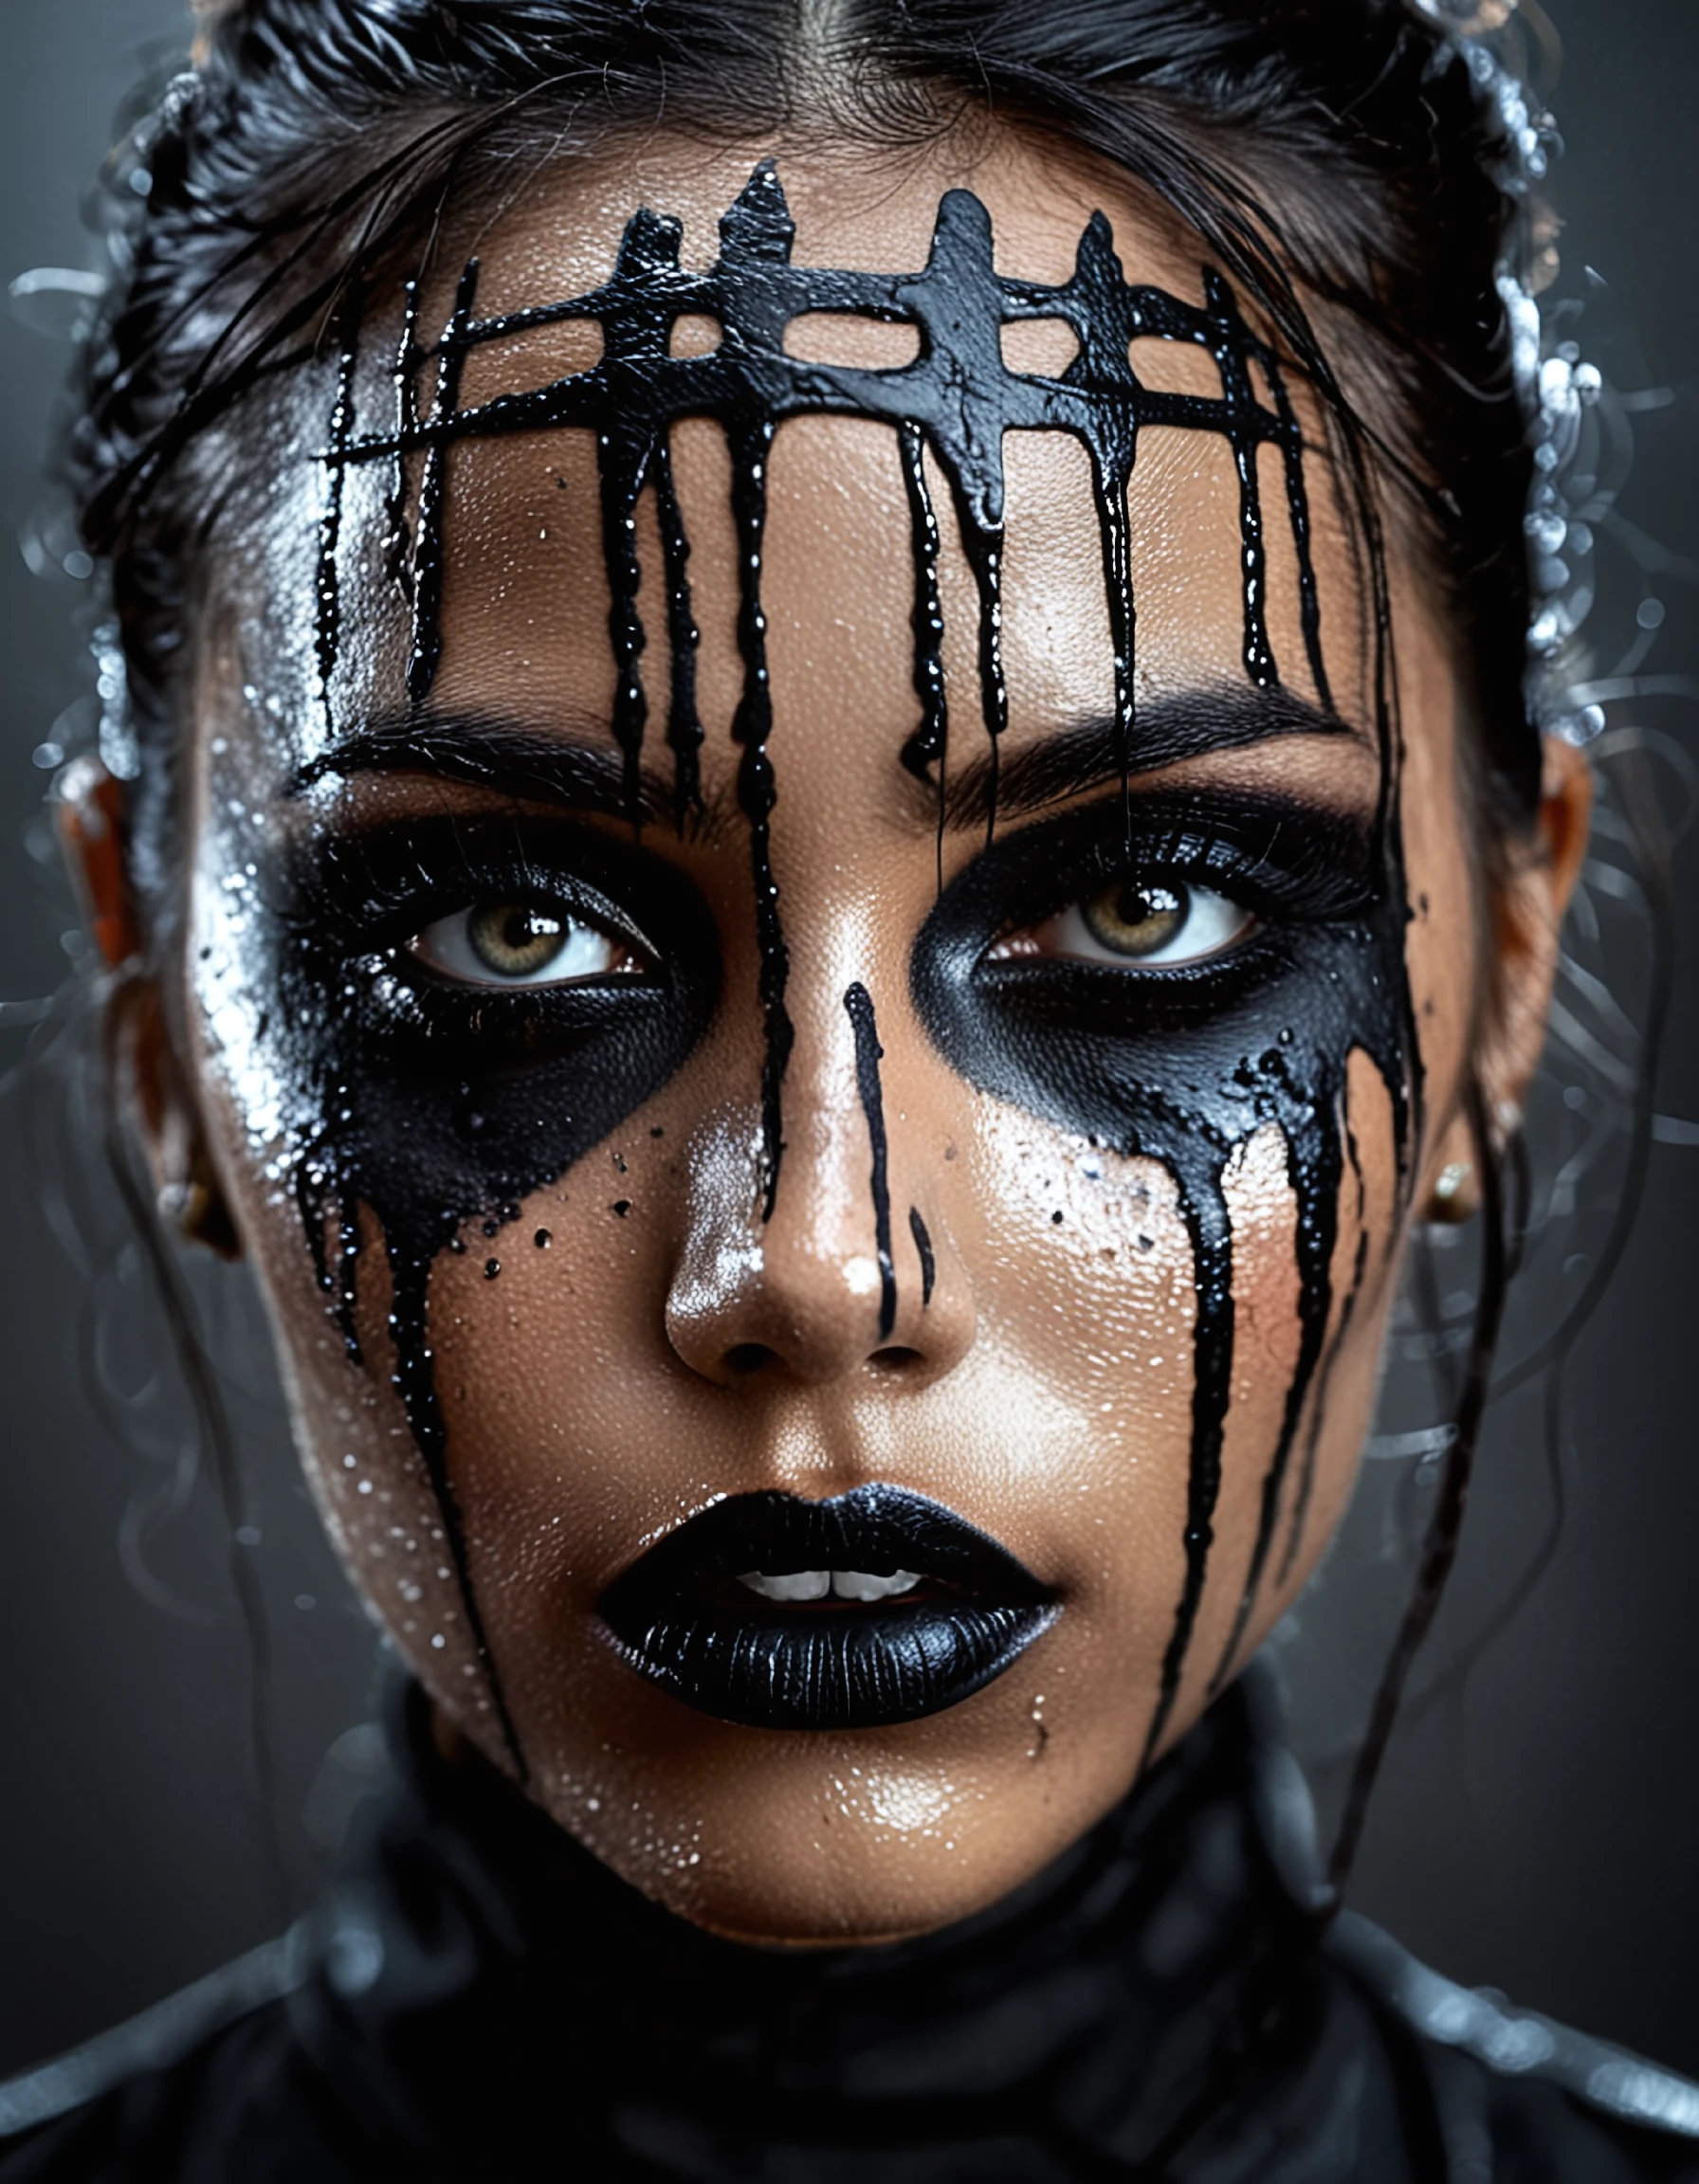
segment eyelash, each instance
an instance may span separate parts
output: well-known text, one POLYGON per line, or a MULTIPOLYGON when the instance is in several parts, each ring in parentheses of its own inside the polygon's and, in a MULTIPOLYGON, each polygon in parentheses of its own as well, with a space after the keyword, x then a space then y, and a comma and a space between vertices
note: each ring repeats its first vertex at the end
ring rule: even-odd
POLYGON ((605 979, 631 980, 655 968, 652 950, 638 947, 632 936, 611 928, 612 921, 585 916, 581 908, 535 893, 502 899, 483 897, 427 924, 406 943, 408 955, 453 984, 486 992, 536 992, 585 986, 605 979), (533 974, 548 971, 583 943, 600 941, 629 961, 546 976, 533 974), (543 949, 535 966, 514 967, 506 976, 493 957, 504 947, 516 957, 525 953, 527 941, 543 949), (529 931, 515 932, 516 919, 524 919, 529 931), (546 946, 551 939, 558 941, 551 953, 546 946))
POLYGON ((687 948, 658 944, 658 937, 675 930, 682 881, 644 888, 651 861, 635 859, 624 846, 564 822, 527 823, 494 817, 402 823, 323 842, 297 880, 288 921, 304 946, 364 973, 364 990, 377 1007, 372 1027, 520 1031, 524 1021, 615 987, 651 992, 667 986, 687 948), (481 975, 475 921, 505 913, 557 928, 566 952, 576 952, 591 936, 606 940, 615 958, 568 977, 505 976, 486 959, 481 975), (638 918, 627 901, 655 896, 656 919, 638 918))
POLYGON ((1169 828, 1149 824, 1162 815, 1151 811, 1129 847, 1118 798, 1073 815, 1073 825, 1092 829, 1082 843, 1056 846, 1058 862, 1074 866, 1069 896, 1060 899, 1053 887, 1006 921, 979 960, 1003 975, 1045 975, 1074 972, 1201 987, 1231 974, 1287 929, 1356 918, 1367 907, 1368 890, 1355 839, 1342 841, 1339 828, 1307 812, 1240 807, 1231 799, 1175 814, 1169 828), (1134 953, 1086 953, 1065 946, 1042 947, 1038 936, 1069 919, 1087 925, 1089 909, 1119 888, 1169 889, 1193 912, 1205 903, 1239 913, 1244 922, 1226 940, 1181 959, 1142 961, 1134 953))
MULTIPOLYGON (((374 1012, 366 1018, 372 1036, 411 1031, 527 1044, 557 1020, 566 1036, 586 1008, 605 1007, 616 989, 630 1004, 719 986, 712 923, 691 884, 666 862, 571 822, 493 818, 407 823, 322 843, 295 888, 290 924, 326 968, 361 966, 374 1012), (566 978, 466 975, 468 920, 506 907, 560 922, 575 935, 599 935, 627 957, 566 978)), ((1178 797, 1142 796, 1129 846, 1120 799, 1105 799, 1054 822, 1014 831, 975 859, 947 891, 984 937, 973 954, 996 979, 1082 977, 1192 991, 1198 1007, 1279 958, 1291 931, 1361 917, 1371 897, 1363 838, 1354 827, 1298 808, 1224 797, 1178 797), (1178 961, 1035 944, 1046 924, 1081 919, 1114 888, 1163 886, 1184 895, 1188 917, 1200 906, 1239 910, 1245 921, 1217 945, 1178 961)))
POLYGON ((1058 960, 1112 966, 1127 975, 1151 976, 1193 970, 1235 951, 1253 936, 1259 922, 1253 911, 1228 893, 1202 886, 1179 874, 1142 866, 1130 869, 1093 893, 1074 899, 1046 919, 1007 936, 988 952, 988 961, 1058 960), (1113 920, 1131 936, 1142 926, 1155 927, 1144 947, 1117 945, 1105 929, 1113 920), (1188 953, 1181 951, 1186 928, 1202 923, 1206 937, 1188 953), (1145 912, 1136 922, 1122 908, 1131 896, 1133 912, 1145 912), (1210 932, 1211 924, 1233 927, 1224 937, 1210 932), (1041 944, 1046 930, 1054 932, 1053 944, 1048 949, 1041 944))

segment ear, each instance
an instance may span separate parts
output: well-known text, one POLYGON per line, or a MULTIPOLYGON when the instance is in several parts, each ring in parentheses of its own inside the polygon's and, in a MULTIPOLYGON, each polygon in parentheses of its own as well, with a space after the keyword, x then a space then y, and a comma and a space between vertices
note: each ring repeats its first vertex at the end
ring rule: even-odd
POLYGON ((190 1238, 229 1260, 241 1256, 240 1241, 214 1174, 201 1120, 170 1033, 160 981, 146 966, 142 933, 126 859, 127 815, 123 786, 93 758, 83 757, 68 768, 58 792, 61 844, 92 937, 114 983, 108 1001, 110 1065, 124 1072, 161 1213, 190 1238))
MULTIPOLYGON (((1584 754, 1567 741, 1549 736, 1544 738, 1541 800, 1531 834, 1513 847, 1487 908, 1482 939, 1488 954, 1482 1009, 1475 1034, 1477 1077, 1491 1126, 1506 1138, 1517 1128, 1544 1048, 1558 962, 1562 925, 1585 859, 1593 800, 1593 774, 1584 754)), ((1430 1218, 1455 1221, 1472 1211, 1479 1193, 1471 1187, 1476 1152, 1467 1117, 1458 1115, 1442 1131, 1430 1157, 1427 1192, 1430 1218)))

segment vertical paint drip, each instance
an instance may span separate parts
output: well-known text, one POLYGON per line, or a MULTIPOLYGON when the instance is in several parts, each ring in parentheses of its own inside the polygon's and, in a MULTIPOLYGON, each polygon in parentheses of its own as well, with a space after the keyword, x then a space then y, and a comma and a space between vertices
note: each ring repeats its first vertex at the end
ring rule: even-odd
POLYGON ((422 703, 431 689, 442 650, 441 612, 445 574, 445 527, 448 463, 452 440, 448 429, 456 412, 479 275, 479 262, 475 259, 468 262, 459 281, 453 310, 438 350, 438 371, 429 425, 433 434, 428 447, 421 484, 413 568, 414 584, 412 649, 408 677, 408 694, 413 705, 422 703))
POLYGON ((934 1251, 927 1226, 918 1209, 910 1207, 909 1226, 922 1270, 923 1308, 929 1306, 936 1281, 936 1265, 934 1251))
POLYGON ((1355 1137, 1347 1121, 1344 1126, 1347 1155, 1357 1187, 1357 1217, 1359 1230, 1350 1283, 1343 1299, 1338 1324, 1321 1371, 1285 1545, 1275 1582, 1283 1587, 1291 1574, 1302 1543, 1313 1493, 1321 1434, 1334 1366, 1348 1336, 1364 1282, 1368 1262, 1369 1234, 1366 1223, 1366 1190, 1355 1137))
POLYGON ((924 441, 919 427, 905 420, 897 429, 910 521, 916 592, 910 620, 914 638, 913 684, 921 708, 920 722, 902 749, 901 762, 915 778, 935 783, 938 798, 938 856, 940 890, 942 884, 942 848, 945 819, 948 704, 942 654, 943 620, 938 575, 941 536, 924 472, 924 441))
POLYGON ((327 731, 335 731, 332 711, 332 682, 338 657, 340 631, 338 554, 347 471, 347 450, 354 435, 355 399, 358 337, 357 304, 351 299, 332 409, 325 471, 326 507, 321 522, 317 577, 316 654, 321 701, 327 731))
POLYGON ((1214 1517, 1221 1483, 1224 1426, 1231 1397, 1234 1332, 1232 1233, 1221 1185, 1222 1168, 1191 1180, 1175 1171, 1181 1212, 1194 1248, 1197 1306, 1194 1338, 1193 1425, 1184 1534, 1185 1574, 1180 1600, 1161 1665, 1158 1701, 1147 1735, 1142 1767, 1154 1757, 1173 1711, 1204 1591, 1214 1536, 1214 1517))
POLYGON ((1131 562, 1131 546, 1126 500, 1131 470, 1108 471, 1103 448, 1092 446, 1092 487, 1102 540, 1105 592, 1112 640, 1116 747, 1121 783, 1124 828, 1130 856, 1132 844, 1131 767, 1136 718, 1135 683, 1137 610, 1131 562))
POLYGON ((675 825, 681 833, 688 811, 701 810, 700 752, 704 737, 697 703, 697 658, 700 642, 687 571, 690 548, 676 490, 669 440, 664 432, 655 444, 651 462, 666 588, 670 672, 667 740, 674 758, 675 825))
POLYGON ((1262 436, 1257 424, 1258 412, 1245 360, 1251 345, 1231 289, 1217 271, 1208 269, 1204 281, 1207 306, 1223 330, 1215 346, 1215 358, 1221 376, 1226 417, 1222 428, 1233 453, 1240 491, 1241 564, 1244 603, 1244 663, 1249 679, 1261 689, 1278 685, 1279 674, 1267 631, 1267 568, 1257 457, 1262 436))
POLYGON ((415 278, 406 283, 403 324, 392 371, 395 402, 396 431, 393 473, 386 506, 386 531, 383 548, 385 572, 411 603, 412 594, 411 540, 408 511, 407 453, 417 427, 415 373, 418 365, 417 332, 420 304, 419 283, 415 278))
POLYGON ((521 1782, 528 1778, 527 1764, 508 1710, 471 1578, 464 1521, 447 1459, 447 1435, 435 1385, 433 1353, 429 1340, 427 1308, 430 1256, 392 1249, 389 1253, 393 1286, 392 1327, 396 1363, 393 1379, 413 1439, 423 1460, 440 1518, 462 1609, 478 1660, 484 1671, 494 1707, 512 1763, 521 1782))
POLYGON ((308 1159, 296 1174, 296 1199, 312 1254, 317 1288, 333 1301, 331 1308, 342 1338, 347 1360, 357 1368, 365 1363, 356 1318, 358 1262, 358 1204, 346 1192, 337 1189, 332 1175, 317 1159, 308 1159), (333 1271, 328 1251, 328 1228, 333 1217, 337 1223, 338 1263, 333 1271))
POLYGON ((843 1002, 853 1028, 858 1092, 868 1128, 871 1152, 870 1180, 881 1297, 879 1335, 882 1343, 887 1340, 894 1327, 898 1299, 893 1252, 887 1169, 887 1145, 879 1065, 885 1055, 878 1039, 874 1006, 867 988, 857 981, 847 990, 843 1002))
POLYGON ((629 431, 617 426, 597 434, 604 556, 610 590, 609 628, 615 667, 612 730, 622 754, 624 792, 628 820, 636 830, 642 818, 641 762, 649 709, 639 664, 648 640, 639 608, 641 567, 636 549, 636 504, 643 475, 643 446, 629 431))
POLYGON ((1213 1520, 1221 1483, 1224 1427, 1231 1397, 1234 1315, 1231 1233, 1218 1169, 1209 1181, 1202 1204, 1180 1177, 1180 1204, 1195 1254, 1197 1307, 1194 1339, 1193 1427, 1183 1538, 1185 1572, 1181 1596, 1161 1665, 1158 1702, 1148 1730, 1142 1764, 1153 1758, 1173 1712, 1205 1587, 1214 1535, 1213 1520))
POLYGON ((738 800, 749 827, 759 965, 758 989, 765 1032, 762 1082, 763 1218, 772 1217, 782 1156, 782 1085, 794 1041, 794 1029, 784 1002, 789 967, 771 858, 771 821, 776 799, 776 779, 768 747, 772 725, 772 703, 760 585, 767 500, 767 466, 776 427, 769 416, 743 421, 732 431, 733 500, 739 552, 739 642, 744 667, 743 686, 732 732, 742 752, 738 776, 738 800))
POLYGON ((1297 1209, 1296 1247, 1299 1274, 1299 1351, 1287 1392, 1279 1438, 1262 1483, 1257 1528, 1245 1585, 1232 1630, 1208 1688, 1212 1698, 1224 1686, 1254 1611, 1278 1521, 1280 1504, 1296 1437, 1324 1351, 1332 1306, 1331 1265, 1338 1229, 1338 1193, 1341 1180, 1340 1122, 1331 1102, 1320 1109, 1314 1128, 1287 1134, 1288 1174, 1297 1209))
POLYGON ((991 765, 987 790, 986 840, 994 839, 996 814, 1000 740, 1008 725, 1008 696, 1001 645, 1002 612, 1001 589, 1003 527, 1000 521, 979 523, 964 501, 961 506, 961 540, 977 584, 978 595, 978 664, 982 714, 989 742, 991 765))
POLYGON ((1264 351, 1261 355, 1283 429, 1281 443, 1291 531, 1299 573, 1301 625, 1309 664, 1319 701, 1331 714, 1335 709, 1322 646, 1319 595, 1313 560, 1312 529, 1306 482, 1304 472, 1304 440, 1279 362, 1271 352, 1264 351))

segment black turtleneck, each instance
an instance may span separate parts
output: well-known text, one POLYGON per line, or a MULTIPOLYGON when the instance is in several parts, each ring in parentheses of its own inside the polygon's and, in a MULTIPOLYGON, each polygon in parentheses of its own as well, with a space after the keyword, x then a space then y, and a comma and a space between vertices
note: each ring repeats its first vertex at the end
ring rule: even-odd
POLYGON ((628 1887, 478 1760, 448 1764, 433 1747, 422 1694, 408 1688, 394 1708, 392 1784, 366 1806, 330 1901, 296 1932, 63 2062, 0 2087, 0 2179, 171 2179, 196 2184, 344 2184, 344 2180, 752 2180, 752 2184, 1045 2184, 1138 2176, 1184 2184, 1608 2184, 1699 2182, 1699 2089, 1622 2053, 1489 2002, 1423 1970, 1364 1920, 1319 1918, 1295 1770, 1256 1726, 1254 1694, 1230 1692, 1121 1807, 1027 1887, 977 1918, 918 1940, 864 1949, 764 1949, 706 1936, 628 1887))

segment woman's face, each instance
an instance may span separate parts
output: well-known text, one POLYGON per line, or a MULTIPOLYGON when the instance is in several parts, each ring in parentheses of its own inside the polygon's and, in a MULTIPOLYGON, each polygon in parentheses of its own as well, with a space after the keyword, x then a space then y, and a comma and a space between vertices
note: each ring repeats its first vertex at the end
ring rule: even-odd
MULTIPOLYGON (((1349 1492, 1409 1210, 1430 1185, 1473 1037, 1479 900, 1457 784, 1454 673, 1413 566, 1392 557, 1402 753, 1377 729, 1371 610, 1314 409, 1303 459, 1330 718, 1306 645, 1298 546, 1279 447, 1261 447, 1266 629, 1281 682, 1248 673, 1241 484, 1220 431, 1147 426, 1126 500, 1137 620, 1133 764, 1125 810, 1114 751, 1115 652, 1087 451, 1061 429, 1010 433, 1000 633, 1009 703, 990 846, 977 579, 937 457, 927 456, 950 726, 947 808, 901 758, 918 722, 912 510, 899 434, 869 415, 795 416, 772 441, 761 570, 774 788, 766 900, 752 858, 747 535, 736 529, 737 423, 685 418, 670 442, 695 626, 701 808, 674 824, 668 559, 654 487, 604 526, 595 419, 457 442, 423 487, 420 461, 352 463, 327 500, 326 442, 393 428, 401 297, 369 312, 338 428, 335 364, 301 379, 276 444, 245 456, 197 631, 186 1040, 215 1166, 272 1303, 308 1474, 356 1583, 445 1715, 619 1873, 697 1921, 752 1938, 873 1938, 943 1923, 1015 1886, 1107 1809, 1253 1648, 1304 1582, 1349 1492), (624 805, 609 562, 635 537, 649 722, 640 830, 624 805), (398 579, 424 496, 441 503, 441 615, 428 567, 398 579), (415 623, 441 641, 433 681, 408 685, 415 623), (774 1029, 778 937, 791 1046, 774 1029)), ((942 154, 887 167, 814 153, 783 162, 799 264, 894 272, 924 265, 943 191, 965 182, 990 209, 1001 276, 1062 284, 1093 211, 1106 211, 1127 280, 1202 306, 1200 256, 1120 184, 1004 137, 962 173, 942 154)), ((656 140, 539 179, 476 237, 481 317, 554 303, 604 282, 639 205, 683 217, 685 266, 702 268, 757 156, 656 140)), ((463 408, 587 367, 601 337, 571 320, 481 346, 465 364, 463 408)), ((915 354, 907 329, 825 317, 790 329, 794 355, 886 369, 915 354)), ((1206 349, 1153 336, 1132 351, 1148 388, 1221 398, 1206 349)), ((1011 369, 1057 375, 1077 345, 1056 319, 1005 333, 1011 369)), ((459 255, 421 284, 422 339, 454 309, 459 255)), ((673 351, 711 348, 721 329, 685 319, 673 351)))

